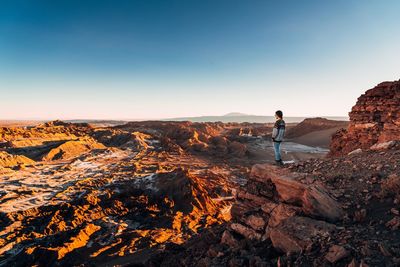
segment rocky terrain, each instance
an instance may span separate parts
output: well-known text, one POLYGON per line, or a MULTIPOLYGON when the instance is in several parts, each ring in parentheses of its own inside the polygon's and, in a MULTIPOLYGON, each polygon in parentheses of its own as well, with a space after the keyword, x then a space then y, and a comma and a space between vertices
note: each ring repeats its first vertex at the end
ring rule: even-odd
POLYGON ((330 154, 337 156, 323 159, 311 159, 286 165, 284 169, 268 164, 257 164, 253 166, 245 186, 239 187, 235 193, 235 202, 231 209, 231 220, 224 225, 209 228, 200 235, 194 237, 182 246, 174 247, 153 258, 149 263, 158 266, 340 266, 400 266, 400 260, 400 144, 397 133, 397 118, 400 105, 398 82, 383 84, 365 94, 374 97, 367 107, 359 108, 365 96, 360 97, 350 116, 349 128, 334 135, 330 154), (369 111, 374 111, 377 115, 382 109, 389 113, 385 116, 393 119, 379 119, 385 122, 382 128, 356 126, 367 122, 371 117, 369 111), (353 116, 361 108, 363 116, 353 116), (344 144, 343 149, 338 149, 337 144, 344 144), (347 145, 345 140, 355 140, 347 145), (391 98, 398 102, 391 102, 386 99, 391 98))
POLYGON ((170 251, 153 259, 155 265, 170 266, 191 266, 193 262, 199 263, 195 266, 398 266, 400 262, 400 215, 399 211, 400 195, 400 149, 394 149, 383 151, 370 151, 334 159, 314 159, 292 164, 283 169, 268 164, 256 165, 252 168, 250 176, 246 186, 238 189, 235 195, 236 201, 231 210, 232 220, 223 226, 213 227, 199 237, 194 238, 183 247, 175 247, 170 251))
MULTIPOLYGON (((66 123, 59 120, 33 126, 0 128, 0 266, 50 266, 93 265, 146 264, 161 251, 168 251, 169 246, 183 244, 206 229, 227 223, 231 218, 230 209, 232 205, 236 188, 244 185, 252 164, 273 161, 272 145, 268 137, 272 129, 270 124, 262 124, 167 122, 133 122, 113 127, 95 127, 86 123, 66 123)), ((284 151, 288 160, 299 156, 298 147, 289 145, 284 151)), ((323 157, 327 153, 307 146, 304 155, 323 157)))
POLYGON ((157 121, 131 122, 120 125, 103 127, 82 123, 49 122, 29 127, 0 127, 0 266, 349 266, 400 266, 400 145, 398 132, 399 82, 385 82, 361 96, 351 112, 347 130, 340 130, 333 136, 329 158, 326 149, 331 130, 347 126, 347 122, 328 121, 318 118, 304 121, 298 125, 288 125, 288 134, 291 139, 283 144, 284 168, 273 166, 273 151, 270 137, 273 125, 253 123, 202 123, 157 121), (322 147, 298 142, 319 135, 322 147))

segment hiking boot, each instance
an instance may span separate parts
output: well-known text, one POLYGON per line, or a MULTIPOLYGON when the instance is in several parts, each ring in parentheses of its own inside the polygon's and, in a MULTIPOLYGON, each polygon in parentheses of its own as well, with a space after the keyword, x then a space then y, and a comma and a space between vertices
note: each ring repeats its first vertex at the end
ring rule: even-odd
POLYGON ((281 166, 285 165, 284 164, 282 160, 276 160, 275 163, 276 161, 276 165, 281 166))

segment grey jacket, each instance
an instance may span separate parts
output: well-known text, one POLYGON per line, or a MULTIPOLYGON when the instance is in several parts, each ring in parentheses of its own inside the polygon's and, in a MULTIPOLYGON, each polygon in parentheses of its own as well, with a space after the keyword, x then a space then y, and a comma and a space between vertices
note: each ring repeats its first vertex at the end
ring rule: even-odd
POLYGON ((285 134, 285 121, 281 119, 276 121, 272 132, 272 140, 275 142, 282 142, 285 134))

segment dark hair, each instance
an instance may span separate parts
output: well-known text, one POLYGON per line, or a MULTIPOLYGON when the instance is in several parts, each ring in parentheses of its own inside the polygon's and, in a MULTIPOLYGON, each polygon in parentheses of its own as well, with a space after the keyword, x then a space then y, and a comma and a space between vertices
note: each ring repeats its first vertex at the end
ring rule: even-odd
POLYGON ((280 110, 276 111, 275 113, 279 118, 283 118, 283 112, 280 110))

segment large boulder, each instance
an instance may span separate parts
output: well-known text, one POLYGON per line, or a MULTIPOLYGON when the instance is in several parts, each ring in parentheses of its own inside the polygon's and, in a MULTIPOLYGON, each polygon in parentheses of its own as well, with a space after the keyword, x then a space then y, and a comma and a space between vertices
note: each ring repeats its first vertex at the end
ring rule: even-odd
MULTIPOLYGON (((276 250, 286 253, 298 253, 312 249, 320 242, 324 241, 336 230, 336 226, 332 223, 343 219, 345 214, 340 205, 327 191, 322 185, 302 183, 307 178, 306 174, 297 173, 269 164, 259 164, 253 166, 246 186, 237 190, 236 197, 236 202, 231 209, 232 221, 229 228, 230 231, 240 235, 254 243, 261 242, 269 239, 276 250)), ((236 235, 229 235, 232 239, 236 235)))
POLYGON ((335 221, 339 220, 343 217, 344 213, 341 207, 337 201, 333 199, 323 187, 319 185, 307 185, 297 181, 300 178, 305 177, 301 174, 291 173, 288 171, 269 164, 258 164, 253 166, 251 173, 251 175, 259 181, 271 181, 275 188, 277 195, 282 202, 291 204, 301 206, 304 213, 313 216, 325 219, 331 221, 335 221))

